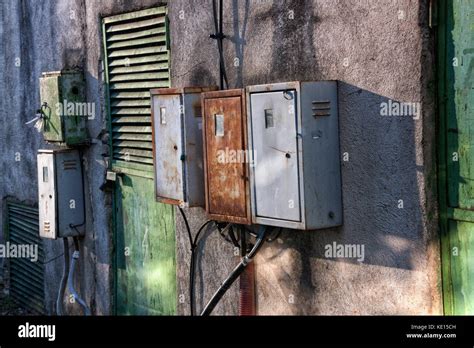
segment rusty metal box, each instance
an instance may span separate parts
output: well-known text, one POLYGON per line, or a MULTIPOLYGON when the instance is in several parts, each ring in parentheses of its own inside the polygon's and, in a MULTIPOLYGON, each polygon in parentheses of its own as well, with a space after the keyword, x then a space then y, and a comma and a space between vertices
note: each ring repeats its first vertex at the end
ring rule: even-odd
POLYGON ((242 224, 251 224, 249 181, 248 174, 247 125, 245 91, 240 89, 202 93, 204 158, 205 168, 205 196, 206 210, 210 218, 219 221, 224 221, 242 224))
POLYGON ((84 231, 85 220, 84 203, 83 176, 80 156, 78 150, 70 149, 61 149, 57 150, 39 150, 37 157, 38 177, 39 209, 40 237, 54 239, 82 235, 84 231))
POLYGON ((78 71, 67 71, 44 72, 40 80, 40 93, 41 111, 44 123, 43 128, 43 134, 45 141, 70 145, 77 145, 86 143, 88 138, 86 126, 86 122, 88 118, 94 118, 96 113, 95 104, 86 102, 85 93, 85 85, 83 74, 78 71))
POLYGON ((342 206, 337 92, 337 81, 320 81, 318 82, 298 82, 280 83, 268 85, 250 86, 246 88, 249 143, 249 149, 255 158, 253 165, 249 166, 250 174, 252 222, 258 224, 305 230, 326 228, 342 224, 342 206))
POLYGON ((155 195, 158 202, 193 207, 204 207, 204 175, 202 143, 202 117, 200 93, 215 90, 217 87, 188 87, 184 88, 173 88, 151 89, 153 148, 153 152, 155 179, 155 195))

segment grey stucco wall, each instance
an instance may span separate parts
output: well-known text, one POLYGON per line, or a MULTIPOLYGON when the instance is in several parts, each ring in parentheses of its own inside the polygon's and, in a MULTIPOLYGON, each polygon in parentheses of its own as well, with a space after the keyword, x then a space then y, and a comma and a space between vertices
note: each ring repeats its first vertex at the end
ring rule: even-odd
MULTIPOLYGON (((1 31, 7 40, 1 40, 3 51, 2 77, 0 81, 1 101, 0 127, 2 182, 0 190, 2 208, 6 197, 32 204, 37 204, 36 152, 40 148, 48 148, 34 128, 23 123, 33 118, 39 103, 39 78, 42 72, 78 67, 83 69, 86 81, 87 101, 96 104, 96 119, 87 122, 92 144, 85 152, 87 217, 85 238, 81 245, 81 260, 78 271, 77 288, 96 314, 111 314, 112 293, 111 262, 111 195, 99 190, 105 179, 106 166, 103 154, 108 154, 108 147, 103 143, 106 126, 102 88, 103 72, 101 57, 102 44, 99 23, 102 16, 141 9, 159 3, 155 1, 84 1, 78 0, 44 1, 2 1, 1 31), (17 152, 21 155, 21 161, 14 161, 17 152)), ((64 261, 60 258, 45 265, 46 312, 53 313, 56 295, 64 261)), ((63 254, 62 241, 44 241, 46 261, 63 254)), ((77 305, 69 309, 72 313, 81 311, 77 305)))
MULTIPOLYGON (((340 81, 339 95, 341 142, 341 153, 349 153, 349 161, 343 162, 342 171, 344 206, 344 226, 335 229, 309 232, 284 231, 276 242, 266 245, 256 260, 258 314, 408 314, 441 313, 439 261, 435 188, 433 82, 433 37, 427 26, 427 1, 342 1, 338 0, 290 1, 225 0, 225 55, 231 87, 282 81, 332 79, 340 81), (365 260, 361 263, 350 260, 331 260, 324 257, 324 246, 333 242, 365 245, 365 260), (380 103, 389 99, 404 102, 421 102, 423 115, 417 120, 407 117, 380 117, 380 103), (399 199, 403 200, 403 209, 398 208, 399 199)), ((103 108, 100 17, 154 6, 158 1, 119 1, 69 0, 19 1, 2 1, 0 32, 2 39, 0 94, 0 166, 0 213, 5 196, 32 203, 37 202, 36 150, 45 147, 40 134, 23 123, 32 118, 39 101, 38 78, 42 72, 78 66, 85 70, 88 102, 96 102, 97 116, 87 125, 94 144, 85 152, 87 169, 87 236, 81 246, 84 257, 80 265, 80 290, 96 314, 108 314, 111 310, 111 196, 98 189, 104 181, 106 145, 102 144, 107 120, 103 108), (15 152, 21 153, 21 161, 15 161, 15 152), (20 67, 15 65, 17 57, 21 59, 20 67)), ((218 82, 217 48, 208 36, 213 30, 210 1, 174 0, 169 3, 173 86, 214 85, 218 82)), ((210 229, 203 237, 196 278, 197 308, 201 308, 237 262, 232 247, 210 229)), ((189 248, 180 216, 176 213, 177 235, 178 293, 187 295, 189 248)), ((51 314, 63 263, 60 259, 46 266, 47 309, 51 314)), ((235 285, 216 309, 216 314, 236 314, 239 305, 235 285)), ((203 209, 188 209, 187 213, 194 229, 206 220, 203 209)), ((61 242, 49 242, 45 243, 47 260, 63 252, 61 242)), ((188 303, 178 303, 179 314, 188 313, 188 303)))
MULTIPOLYGON (((230 87, 298 80, 339 80, 340 139, 342 152, 349 154, 349 160, 342 162, 344 225, 339 228, 310 232, 285 230, 276 242, 266 245, 256 259, 257 314, 441 314, 439 259, 436 213, 436 193, 433 91, 433 36, 427 24, 427 1, 225 1, 224 32, 228 37, 224 45, 230 87), (418 119, 380 116, 380 104, 389 100, 403 102, 419 102, 422 106, 422 116, 418 119), (363 244, 365 248, 365 259, 361 264, 354 260, 329 259, 324 256, 325 245, 334 243, 363 244), (403 209, 398 208, 399 200, 403 200, 403 209)), ((217 45, 207 37, 213 30, 210 2, 181 0, 170 3, 174 86, 217 84, 217 45)), ((206 250, 199 263, 197 291, 208 300, 236 262, 232 249, 218 234, 210 232, 200 249, 206 250)), ((186 295, 189 253, 183 224, 177 220, 179 291, 186 295)), ((235 285, 214 313, 238 313, 237 289, 235 285)), ((195 227, 204 221, 204 215, 199 208, 189 211, 195 227)), ((188 313, 188 303, 179 304, 180 313, 188 313)), ((198 308, 205 304, 198 294, 198 308)))

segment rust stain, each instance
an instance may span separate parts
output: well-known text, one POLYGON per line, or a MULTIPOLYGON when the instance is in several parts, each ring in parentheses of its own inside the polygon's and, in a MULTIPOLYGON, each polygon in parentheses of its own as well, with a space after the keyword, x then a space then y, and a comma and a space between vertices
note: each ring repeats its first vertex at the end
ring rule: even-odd
POLYGON ((206 209, 210 217, 216 220, 250 224, 249 193, 248 172, 247 163, 241 163, 237 161, 226 160, 222 161, 222 156, 218 155, 228 151, 247 151, 246 130, 245 95, 243 90, 228 90, 223 91, 204 93, 202 99, 204 113, 203 122, 203 141, 205 153, 206 199, 206 209), (224 136, 215 136, 215 118, 216 114, 224 116, 224 136))

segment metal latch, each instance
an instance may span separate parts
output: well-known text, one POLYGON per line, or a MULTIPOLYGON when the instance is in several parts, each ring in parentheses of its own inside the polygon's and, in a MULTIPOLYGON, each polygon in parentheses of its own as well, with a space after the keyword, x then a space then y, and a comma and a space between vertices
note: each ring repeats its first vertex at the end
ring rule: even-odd
POLYGON ((113 171, 107 171, 106 175, 106 179, 107 181, 111 181, 115 182, 117 179, 117 173, 113 171))

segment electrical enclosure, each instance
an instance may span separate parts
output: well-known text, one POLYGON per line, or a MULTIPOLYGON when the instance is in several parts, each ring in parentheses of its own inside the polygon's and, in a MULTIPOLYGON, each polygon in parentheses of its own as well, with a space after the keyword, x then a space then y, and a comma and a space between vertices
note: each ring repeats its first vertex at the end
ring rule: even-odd
POLYGON ((188 87, 184 88, 173 88, 151 89, 153 152, 155 179, 155 192, 156 200, 163 203, 194 207, 204 207, 204 176, 202 142, 202 115, 200 93, 215 90, 217 87, 188 87))
POLYGON ((38 171, 39 211, 40 236, 44 238, 48 238, 52 239, 77 236, 84 234, 85 219, 84 202, 83 176, 80 156, 78 150, 72 149, 61 149, 59 150, 39 150, 37 155, 38 171))
POLYGON ((67 145, 75 145, 82 144, 87 142, 87 135, 86 122, 88 117, 94 117, 96 111, 92 109, 93 105, 85 102, 85 85, 82 73, 77 71, 58 71, 54 72, 45 72, 40 79, 40 99, 44 123, 43 128, 43 135, 46 142, 63 143, 67 145))
POLYGON ((310 230, 342 225, 342 203, 339 140, 337 81, 320 81, 318 82, 293 82, 254 86, 250 86, 246 88, 248 121, 249 149, 256 156, 250 168, 252 223, 295 229, 310 230))
POLYGON ((224 221, 245 224, 251 224, 249 183, 248 172, 247 127, 245 100, 245 90, 237 89, 203 93, 202 95, 204 149, 206 210, 210 218, 219 221, 224 221))

